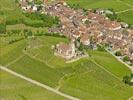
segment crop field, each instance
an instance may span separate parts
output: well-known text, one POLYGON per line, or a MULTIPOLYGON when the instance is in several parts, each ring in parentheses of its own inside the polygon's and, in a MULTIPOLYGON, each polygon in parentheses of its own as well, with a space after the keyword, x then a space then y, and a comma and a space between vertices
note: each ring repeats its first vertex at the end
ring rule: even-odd
POLYGON ((131 11, 129 11, 118 14, 119 17, 124 20, 128 23, 132 24, 133 22, 133 10, 131 11))
MULTIPOLYGON (((42 41, 43 46, 42 47, 34 48, 30 48, 25 51, 24 53, 24 49, 27 45, 28 40, 23 40, 1 47, 2 52, 0 56, 1 60, 1 62, 0 62, 3 66, 7 66, 8 68, 13 70, 21 74, 31 78, 37 81, 52 87, 67 94, 80 98, 84 100, 88 100, 88 98, 91 100, 101 100, 105 99, 112 100, 123 100, 127 99, 132 96, 133 89, 122 82, 122 77, 127 74, 132 72, 125 66, 120 63, 114 58, 112 56, 105 52, 93 51, 88 51, 89 55, 91 52, 91 57, 85 58, 82 59, 73 63, 66 64, 63 59, 55 56, 53 51, 51 48, 51 46, 62 41, 66 42, 69 41, 65 38, 63 38, 48 36, 39 36, 38 39, 42 41), (102 58, 100 58, 101 54, 103 54, 102 58), (110 62, 108 60, 114 60, 110 62), (120 69, 121 71, 118 70, 120 69)), ((27 94, 28 95, 23 95, 25 96, 29 95, 27 94)), ((61 100, 63 99, 58 99, 61 100)))
POLYGON ((57 95, 47 90, 34 85, 28 82, 23 80, 8 73, 3 71, 0 71, 0 79, 1 77, 0 84, 0 89, 1 93, 0 91, 1 100, 38 100, 39 97, 39 100, 54 100, 52 99, 57 100, 67 100, 64 97, 57 95))
POLYGON ((121 0, 121 1, 131 4, 133 7, 133 1, 131 0, 121 0))
POLYGON ((42 32, 47 32, 47 28, 45 27, 41 27, 39 28, 27 26, 23 24, 16 24, 14 25, 7 25, 6 30, 8 31, 15 30, 19 30, 23 31, 27 29, 27 30, 31 30, 33 33, 37 33, 39 30, 39 32, 44 31, 42 32))
POLYGON ((133 13, 133 1, 131 0, 68 0, 66 1, 70 4, 79 4, 81 7, 89 9, 96 8, 107 8, 114 9, 115 12, 121 12, 117 15, 122 19, 122 21, 126 22, 130 24, 133 24, 133 17, 132 19, 133 13), (120 11, 124 11, 126 12, 122 12, 120 11), (128 10, 126 11, 124 10, 128 10))
MULTIPOLYGON (((79 60, 75 62, 70 63, 66 63, 64 59, 60 57, 54 55, 54 51, 51 47, 57 44, 57 43, 64 42, 68 43, 70 41, 66 38, 57 37, 51 36, 44 36, 46 35, 39 36, 35 36, 37 41, 33 41, 33 40, 29 38, 25 38, 23 35, 23 31, 27 29, 32 31, 34 35, 39 31, 48 32, 47 27, 42 27, 38 28, 27 26, 18 21, 24 18, 21 9, 15 4, 15 0, 0 0, 0 18, 4 19, 9 22, 14 20, 19 22, 14 25, 7 25, 6 29, 10 32, 10 31, 15 30, 21 30, 22 35, 13 33, 9 34, 5 34, 5 36, 0 36, 0 65, 8 68, 20 74, 30 78, 51 87, 56 90, 61 92, 81 99, 82 100, 126 100, 133 96, 133 88, 127 85, 122 82, 123 76, 130 74, 131 72, 126 66, 116 60, 113 56, 108 53, 104 51, 96 51, 88 50, 88 57, 79 60), (32 43, 32 45, 29 44, 32 43), (27 47, 30 46, 30 48, 27 47)), ((41 88, 8 73, 0 70, 0 92, 0 96, 5 100, 39 100, 55 100, 63 100, 67 98, 65 98, 47 90, 41 88)), ((83 7, 90 9, 91 8, 113 8, 117 12, 119 12, 118 15, 123 20, 128 23, 133 24, 133 10, 122 12, 120 12, 129 9, 133 9, 133 4, 132 0, 67 0, 68 3, 73 4, 78 4, 83 7)))
POLYGON ((1 16, 5 21, 9 22, 14 21, 18 21, 23 18, 22 12, 19 7, 19 6, 16 5, 15 0, 0 0, 0 16, 1 14, 0 18, 1 16))
POLYGON ((119 11, 131 8, 131 7, 128 6, 116 0, 69 0, 67 1, 71 4, 78 4, 82 7, 89 8, 112 8, 116 11, 119 11))
MULTIPOLYGON (((113 11, 120 12, 122 13, 120 13, 118 15, 122 20, 122 21, 126 22, 130 24, 133 24, 133 18, 132 20, 133 12, 133 1, 131 0, 68 0, 66 1, 70 4, 79 4, 81 7, 90 9, 95 8, 110 8, 115 10, 113 11), (122 12, 120 11, 124 11, 126 12, 122 12), (126 11, 124 10, 128 10, 126 11)), ((22 13, 22 12, 16 4, 15 6, 15 0, 1 0, 0 3, 0 9, 1 7, 0 12, 1 12, 0 15, 1 15, 0 17, 1 17, 9 22, 11 21, 9 20, 16 20, 18 21, 24 18, 23 14, 22 13)))
POLYGON ((89 51, 89 54, 93 56, 93 58, 97 63, 105 68, 115 75, 120 78, 123 78, 121 77, 130 73, 128 69, 125 67, 124 68, 125 64, 124 66, 121 62, 117 61, 114 57, 111 57, 113 56, 106 52, 93 51, 89 51))

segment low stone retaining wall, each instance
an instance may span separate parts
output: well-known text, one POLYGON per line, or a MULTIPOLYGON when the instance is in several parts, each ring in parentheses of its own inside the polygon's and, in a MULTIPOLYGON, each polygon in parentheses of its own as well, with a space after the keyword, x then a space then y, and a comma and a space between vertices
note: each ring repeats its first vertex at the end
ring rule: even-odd
POLYGON ((90 55, 86 54, 85 55, 79 56, 76 57, 71 59, 71 60, 66 61, 66 63, 71 63, 76 61, 82 58, 88 57, 90 55))

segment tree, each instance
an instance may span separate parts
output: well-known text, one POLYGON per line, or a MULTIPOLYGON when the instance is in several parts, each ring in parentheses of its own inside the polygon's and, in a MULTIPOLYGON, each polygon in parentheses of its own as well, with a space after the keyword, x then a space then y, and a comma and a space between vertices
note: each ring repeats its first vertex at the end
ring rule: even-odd
POLYGON ((132 78, 130 77, 132 76, 124 76, 123 78, 123 82, 126 84, 130 84, 132 78))
POLYGON ((127 56, 126 55, 123 59, 123 61, 129 61, 129 57, 127 56))
POLYGON ((31 30, 28 32, 27 33, 28 36, 32 36, 33 34, 31 30))
POLYGON ((78 49, 79 51, 83 51, 84 49, 84 45, 81 43, 79 48, 78 49))
POLYGON ((107 16, 111 21, 118 20, 120 21, 122 19, 119 19, 117 14, 114 12, 112 13, 114 14, 106 14, 106 18, 107 16))
POLYGON ((6 31, 6 25, 2 23, 0 25, 0 33, 5 33, 6 31))
POLYGON ((97 50, 100 51, 105 51, 104 47, 99 45, 97 45, 97 50))
POLYGON ((122 55, 120 51, 118 51, 114 54, 117 56, 121 56, 122 55))

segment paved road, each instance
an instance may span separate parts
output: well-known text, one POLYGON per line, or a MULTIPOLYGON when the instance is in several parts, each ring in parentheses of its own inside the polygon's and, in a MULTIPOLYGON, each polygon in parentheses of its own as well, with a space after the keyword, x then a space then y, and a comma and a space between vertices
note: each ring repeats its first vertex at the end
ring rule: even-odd
POLYGON ((133 74, 133 66, 130 66, 126 63, 121 60, 121 59, 114 55, 114 53, 113 53, 107 49, 105 50, 110 53, 112 55, 119 61, 128 67, 132 72, 133 74))
POLYGON ((59 91, 46 85, 32 79, 22 75, 11 70, 5 67, 1 66, 0 65, 0 69, 5 71, 13 75, 25 80, 31 83, 46 89, 55 93, 66 98, 70 100, 81 100, 77 98, 66 94, 59 91))

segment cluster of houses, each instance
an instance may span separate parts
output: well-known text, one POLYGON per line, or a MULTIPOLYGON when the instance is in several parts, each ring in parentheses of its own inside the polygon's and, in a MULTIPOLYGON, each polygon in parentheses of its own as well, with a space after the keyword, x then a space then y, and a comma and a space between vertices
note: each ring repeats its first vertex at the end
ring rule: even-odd
MULTIPOLYGON (((133 63, 133 30, 131 29, 127 29, 128 25, 122 22, 112 21, 103 14, 104 13, 102 10, 98 10, 95 12, 91 11, 93 10, 88 10, 87 14, 85 14, 83 9, 81 9, 75 10, 68 6, 66 2, 62 0, 57 1, 59 2, 55 2, 49 5, 45 6, 45 12, 48 12, 46 13, 53 16, 57 16, 60 20, 60 25, 57 27, 50 28, 49 31, 52 32, 63 33, 63 34, 71 39, 71 43, 69 44, 61 43, 57 44, 57 46, 56 53, 64 58, 66 58, 68 59, 73 57, 75 53, 75 50, 76 46, 74 46, 74 42, 78 40, 84 45, 87 46, 89 46, 93 44, 93 48, 94 48, 99 44, 105 45, 106 44, 111 51, 114 52, 120 51, 123 57, 128 55, 130 63, 133 63)), ((22 0, 25 1, 27 0, 22 0)), ((46 2, 45 0, 44 3, 46 2)))
POLYGON ((48 1, 49 0, 42 0, 42 4, 37 4, 36 5, 35 0, 20 0, 19 4, 20 4, 21 9, 25 12, 31 12, 29 13, 41 11, 43 13, 44 13, 43 10, 43 9, 48 1))
MULTIPOLYGON (((84 11, 81 9, 76 10, 72 9, 63 1, 62 1, 46 7, 46 12, 51 15, 59 17, 60 21, 60 27, 50 29, 50 32, 55 32, 62 33, 66 36, 70 38, 73 41, 77 41, 75 40, 80 39, 80 42, 84 45, 88 46, 92 43, 96 44, 92 46, 95 48, 97 44, 104 44, 108 45, 108 49, 109 48, 114 52, 120 51, 122 54, 122 56, 128 56, 132 64, 133 62, 133 30, 126 28, 129 26, 126 24, 121 22, 113 21, 106 17, 101 10, 97 10, 95 13, 89 9, 88 14, 84 14, 84 11)), ((64 49, 63 48, 59 48, 59 51, 64 51, 64 49)), ((69 52, 69 47, 68 50, 69 52)), ((66 48, 65 50, 67 51, 66 48)), ((60 54, 61 56, 61 53, 60 54)))

